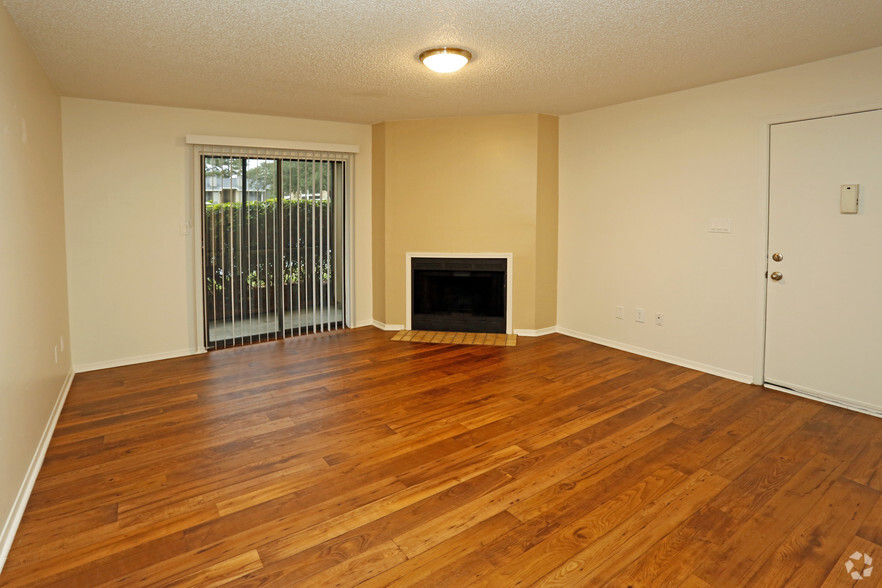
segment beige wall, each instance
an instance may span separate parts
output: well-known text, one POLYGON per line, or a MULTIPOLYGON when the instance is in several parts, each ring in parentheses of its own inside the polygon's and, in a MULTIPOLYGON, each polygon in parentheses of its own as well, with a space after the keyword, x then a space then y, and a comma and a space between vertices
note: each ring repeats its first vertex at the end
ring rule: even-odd
POLYGON ((380 323, 386 323, 385 278, 385 185, 386 179, 385 168, 386 164, 385 123, 373 125, 372 132, 372 194, 372 251, 374 252, 372 262, 372 302, 373 320, 380 323))
POLYGON ((881 48, 838 58, 649 99, 562 117, 560 123, 559 326, 571 333, 688 362, 747 381, 760 374, 762 353, 763 287, 768 123, 882 105, 882 52, 881 48), (732 234, 708 233, 710 218, 732 218, 732 234), (645 307, 647 323, 634 322, 634 308, 645 307), (665 313, 665 326, 656 327, 650 315, 658 311, 665 313), (626 320, 615 319, 615 305, 626 306, 626 320))
POLYGON ((16 500, 71 366, 69 353, 67 287, 65 260, 60 101, 42 70, 14 26, 5 8, 0 7, 0 171, 2 181, 0 227, 0 373, 0 523, 0 567, 10 540, 13 508, 25 506, 16 500), (55 347, 59 345, 58 362, 55 358, 55 347), (59 350, 64 337, 64 351, 59 350))
POLYGON ((553 326, 556 312, 552 285, 537 283, 537 265, 544 265, 542 277, 552 280, 555 263, 553 247, 537 248, 539 224, 538 209, 542 209, 543 229, 556 230, 556 222, 548 222, 556 204, 555 180, 549 180, 547 171, 556 167, 556 149, 547 141, 556 131, 556 118, 536 115, 500 116, 393 122, 375 126, 375 132, 384 134, 385 181, 383 194, 375 193, 375 200, 383 196, 384 232, 382 259, 385 277, 384 322, 393 325, 405 325, 406 302, 405 259, 407 252, 469 253, 513 253, 513 329, 532 330, 553 326), (540 159, 539 146, 547 147, 548 153, 540 159), (537 302, 540 298, 545 308, 537 313, 537 302))
POLYGON ((72 347, 74 364, 79 369, 194 352, 202 339, 195 320, 194 235, 181 235, 180 224, 193 221, 193 150, 183 142, 187 134, 195 134, 359 145, 354 178, 354 315, 356 323, 368 324, 371 317, 370 247, 371 127, 364 125, 138 105, 69 98, 62 99, 64 154, 64 172, 72 347))
POLYGON ((536 219, 537 230, 536 253, 538 260, 545 260, 537 263, 535 284, 536 290, 536 315, 535 322, 537 329, 555 326, 557 322, 558 219, 559 171, 559 118, 554 116, 540 115, 538 119, 537 196, 536 219))

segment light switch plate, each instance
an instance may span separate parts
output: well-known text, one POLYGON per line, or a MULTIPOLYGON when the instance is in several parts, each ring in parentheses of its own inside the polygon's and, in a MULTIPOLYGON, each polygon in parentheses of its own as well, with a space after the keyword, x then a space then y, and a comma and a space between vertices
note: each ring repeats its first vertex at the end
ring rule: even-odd
POLYGON ((840 188, 840 212, 843 214, 857 214, 859 207, 859 184, 843 184, 840 188))

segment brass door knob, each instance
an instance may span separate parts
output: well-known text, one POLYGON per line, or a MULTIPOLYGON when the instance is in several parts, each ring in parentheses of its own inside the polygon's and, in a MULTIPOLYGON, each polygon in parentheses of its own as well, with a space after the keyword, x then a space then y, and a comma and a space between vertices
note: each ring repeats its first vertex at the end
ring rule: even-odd
POLYGON ((775 253, 771 256, 774 261, 779 262, 783 260, 783 255, 779 253, 775 253))
POLYGON ((783 278, 783 274, 779 272, 774 272, 770 275, 771 279, 775 281, 779 281, 783 278))

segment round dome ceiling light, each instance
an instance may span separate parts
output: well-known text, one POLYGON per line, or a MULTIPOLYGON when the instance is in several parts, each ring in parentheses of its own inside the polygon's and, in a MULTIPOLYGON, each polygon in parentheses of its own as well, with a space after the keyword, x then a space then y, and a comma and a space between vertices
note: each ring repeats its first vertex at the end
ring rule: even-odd
POLYGON ((422 52, 419 56, 420 61, 427 67, 432 70, 439 73, 451 73, 457 71, 467 64, 473 55, 465 49, 444 47, 440 48, 430 49, 422 52))

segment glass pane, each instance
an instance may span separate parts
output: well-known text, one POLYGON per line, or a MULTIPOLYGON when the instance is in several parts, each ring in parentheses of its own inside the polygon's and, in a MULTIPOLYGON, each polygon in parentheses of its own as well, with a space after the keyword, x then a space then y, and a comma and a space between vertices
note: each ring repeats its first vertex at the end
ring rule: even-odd
POLYGON ((242 247, 247 259, 247 265, 243 270, 245 274, 245 295, 248 305, 248 321, 247 334, 254 341, 268 340, 279 331, 275 305, 274 278, 275 274, 277 225, 276 220, 276 161, 265 159, 246 159, 246 187, 244 195, 246 214, 245 238, 242 247))
POLYGON ((342 193, 344 166, 342 162, 314 160, 286 160, 258 158, 204 157, 204 223, 205 297, 207 344, 209 348, 266 340, 287 334, 300 334, 336 328, 344 321, 342 266, 343 232, 342 206, 335 205, 339 185, 342 193))
POLYGON ((267 340, 278 332, 274 305, 273 278, 275 258, 275 200, 276 196, 275 173, 276 161, 268 160, 219 157, 205 157, 204 224, 207 342, 209 347, 222 347, 231 344, 267 340))
POLYGON ((285 316, 284 323, 285 329, 298 333, 321 331, 332 327, 342 320, 342 296, 339 304, 335 294, 334 271, 336 223, 334 209, 333 162, 313 160, 283 160, 282 165, 282 226, 286 241, 283 247, 285 316))

